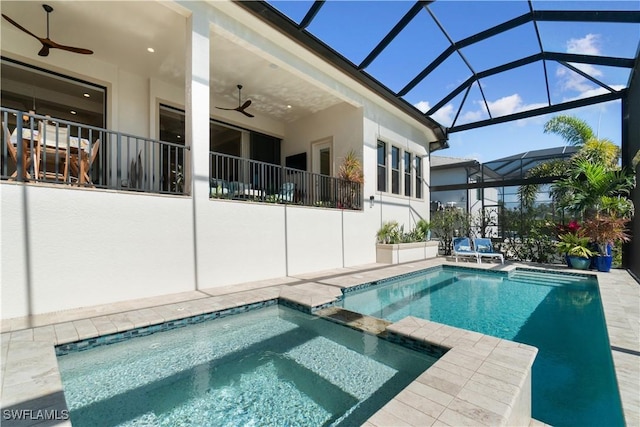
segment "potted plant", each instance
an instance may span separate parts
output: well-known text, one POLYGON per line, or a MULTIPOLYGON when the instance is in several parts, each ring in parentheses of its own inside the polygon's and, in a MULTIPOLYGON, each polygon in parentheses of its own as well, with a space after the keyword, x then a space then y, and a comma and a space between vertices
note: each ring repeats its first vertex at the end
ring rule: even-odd
POLYGON ((392 221, 384 222, 376 234, 376 261, 379 263, 385 263, 396 264, 402 262, 407 262, 437 257, 438 247, 438 241, 427 241, 429 223, 425 220, 420 220, 413 229, 409 231, 405 231, 404 226, 399 225, 397 221, 392 221))
POLYGON ((340 182, 339 203, 339 208, 357 209, 361 208, 360 189, 364 183, 364 174, 361 161, 354 150, 350 150, 344 158, 338 170, 338 178, 344 181, 340 182))
POLYGON ((629 219, 610 214, 604 215, 600 214, 584 222, 584 233, 589 239, 597 244, 596 265, 597 271, 606 272, 610 271, 613 257, 611 253, 611 249, 617 242, 628 242, 630 238, 626 230, 629 219))
POLYGON ((559 235, 559 242, 556 244, 558 252, 561 254, 567 255, 569 261, 570 267, 585 270, 589 268, 591 261, 591 257, 595 254, 589 248, 590 238, 577 233, 570 233, 559 235))

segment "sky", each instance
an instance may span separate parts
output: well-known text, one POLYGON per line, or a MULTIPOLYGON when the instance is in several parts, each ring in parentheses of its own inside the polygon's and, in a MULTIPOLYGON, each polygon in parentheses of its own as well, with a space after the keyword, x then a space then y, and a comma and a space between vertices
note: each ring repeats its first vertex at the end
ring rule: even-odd
MULTIPOLYGON (((425 113, 475 73, 538 53, 541 45, 544 51, 635 58, 640 38, 640 24, 552 22, 538 22, 539 42, 534 23, 530 22, 503 33, 464 48, 450 56, 423 80, 409 90, 403 98, 425 113)), ((529 3, 523 0, 483 1, 438 0, 419 12, 395 39, 363 70, 395 92, 399 92, 419 73, 452 43, 529 12, 529 3)), ((487 119, 487 105, 494 118, 547 105, 549 96, 552 105, 609 91, 558 62, 548 61, 539 61, 500 74, 481 79, 480 84, 474 83, 462 104, 466 89, 430 116, 446 127, 451 126, 456 116, 456 125, 487 119), (545 82, 545 75, 549 85, 548 96, 545 82)), ((620 146, 621 136, 621 101, 612 102, 450 134, 448 150, 437 151, 436 155, 470 158, 485 162, 527 151, 565 145, 558 135, 543 133, 544 123, 556 114, 573 115, 586 121, 600 137, 607 137, 620 146)), ((368 54, 412 6, 415 1, 329 0, 321 8, 307 29, 312 34, 330 46, 356 65, 360 64, 368 54)), ((533 10, 640 10, 640 1, 532 1, 533 10)), ((615 90, 627 87, 630 69, 581 64, 571 64, 615 90)), ((296 22, 301 22, 313 1, 269 1, 272 5, 296 22)))

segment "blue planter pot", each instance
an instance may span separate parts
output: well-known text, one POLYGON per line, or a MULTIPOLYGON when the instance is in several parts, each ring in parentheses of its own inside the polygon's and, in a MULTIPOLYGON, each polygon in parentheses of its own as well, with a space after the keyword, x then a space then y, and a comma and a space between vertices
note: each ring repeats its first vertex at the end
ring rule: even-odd
POLYGON ((596 265, 597 270, 601 272, 609 272, 610 270, 612 265, 612 261, 613 257, 611 255, 608 255, 604 256, 599 256, 595 257, 596 265))
POLYGON ((590 266, 591 262, 591 258, 585 258, 574 256, 569 256, 569 260, 571 264, 572 268, 583 270, 588 270, 590 266))

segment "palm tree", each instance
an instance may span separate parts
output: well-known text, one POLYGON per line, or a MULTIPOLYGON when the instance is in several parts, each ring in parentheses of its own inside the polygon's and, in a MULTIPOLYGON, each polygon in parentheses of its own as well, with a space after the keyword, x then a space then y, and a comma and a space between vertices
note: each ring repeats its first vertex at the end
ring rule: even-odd
MULTIPOLYGON (((555 159, 540 163, 527 171, 527 178, 538 178, 559 177, 563 176, 566 172, 568 164, 568 159, 555 159)), ((518 196, 523 208, 528 208, 532 207, 538 193, 540 184, 527 184, 525 185, 521 185, 518 189, 518 196)))
POLYGON ((603 210, 609 210, 618 215, 628 215, 632 210, 631 202, 626 198, 635 184, 634 176, 629 174, 624 170, 610 168, 606 163, 596 162, 578 155, 573 159, 571 167, 565 177, 552 184, 551 196, 555 199, 560 199, 561 207, 583 217, 590 212, 597 212, 603 210))
MULTIPOLYGON (((544 133, 554 133, 560 135, 568 144, 582 147, 571 159, 558 159, 542 163, 530 169, 527 173, 527 178, 570 177, 570 172, 577 163, 573 160, 582 159, 597 164, 602 164, 609 170, 616 170, 621 150, 609 139, 596 137, 591 127, 583 120, 573 116, 559 115, 546 122, 544 126, 544 133)), ((518 195, 523 209, 532 206, 541 184, 525 184, 518 189, 518 195)), ((562 206, 567 204, 566 196, 570 195, 569 186, 555 186, 551 194, 553 200, 562 206)))
POLYGON ((585 121, 574 116, 561 115, 554 117, 545 123, 544 128, 544 133, 555 133, 562 137, 569 145, 582 146, 588 141, 595 138, 593 130, 585 121))

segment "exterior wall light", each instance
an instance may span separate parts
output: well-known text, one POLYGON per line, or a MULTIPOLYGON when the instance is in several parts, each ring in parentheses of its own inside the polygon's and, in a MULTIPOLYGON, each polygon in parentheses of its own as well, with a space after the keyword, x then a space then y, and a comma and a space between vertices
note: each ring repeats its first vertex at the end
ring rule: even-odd
POLYGON ((369 197, 370 203, 370 208, 373 208, 374 206, 374 199, 375 199, 374 195, 372 195, 369 197))

